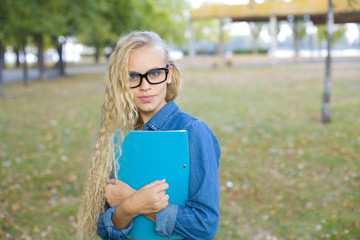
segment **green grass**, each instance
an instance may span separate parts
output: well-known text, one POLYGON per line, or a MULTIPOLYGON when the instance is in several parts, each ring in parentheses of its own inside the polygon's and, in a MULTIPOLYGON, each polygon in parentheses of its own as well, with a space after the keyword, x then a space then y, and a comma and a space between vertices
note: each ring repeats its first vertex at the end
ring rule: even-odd
MULTIPOLYGON (((222 148, 220 171, 221 197, 221 221, 216 239, 360 239, 360 227, 360 67, 335 66, 333 70, 333 86, 331 108, 332 122, 326 125, 320 124, 320 113, 324 70, 323 66, 299 66, 248 68, 190 69, 183 71, 184 85, 177 102, 187 112, 203 120, 213 129, 219 140, 222 148), (233 187, 226 186, 231 182, 233 187)), ((5 98, 0 100, 0 187, 0 239, 73 239, 76 228, 75 219, 88 159, 91 157, 93 141, 97 130, 103 96, 103 74, 72 76, 55 81, 33 82, 26 89, 19 83, 5 85, 5 98)))

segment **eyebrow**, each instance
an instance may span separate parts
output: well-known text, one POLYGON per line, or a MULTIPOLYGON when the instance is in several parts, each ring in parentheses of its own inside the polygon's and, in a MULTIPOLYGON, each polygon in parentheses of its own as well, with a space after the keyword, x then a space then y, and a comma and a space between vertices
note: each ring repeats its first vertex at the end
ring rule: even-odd
MULTIPOLYGON (((163 68, 167 68, 165 67, 156 67, 152 68, 146 71, 145 73, 149 72, 150 71, 155 70, 161 68, 159 69, 163 68)), ((135 74, 140 72, 134 71, 129 71, 129 74, 135 74)))

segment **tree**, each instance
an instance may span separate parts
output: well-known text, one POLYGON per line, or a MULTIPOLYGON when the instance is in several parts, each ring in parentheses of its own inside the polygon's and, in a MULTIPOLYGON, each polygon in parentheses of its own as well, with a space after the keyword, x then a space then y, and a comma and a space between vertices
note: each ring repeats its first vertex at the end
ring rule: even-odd
POLYGON ((80 3, 85 1, 70 1, 54 0, 50 1, 40 0, 34 0, 30 6, 37 16, 34 22, 39 27, 35 27, 31 30, 38 48, 38 64, 40 76, 40 79, 44 79, 46 69, 44 60, 45 40, 49 39, 55 47, 59 56, 58 66, 60 75, 65 75, 64 64, 62 58, 62 53, 63 41, 58 40, 63 38, 60 37, 70 35, 76 22, 75 17, 80 7, 80 3))
MULTIPOLYGON (((333 40, 334 28, 334 11, 333 0, 328 0, 329 5, 328 9, 326 30, 327 42, 327 49, 326 68, 324 84, 323 96, 322 107, 322 120, 321 118, 322 123, 329 123, 331 122, 330 111, 330 107, 331 85, 331 65, 332 61, 331 56, 331 49, 333 40)), ((347 0, 350 7, 352 4, 358 0, 347 0)))
MULTIPOLYGON (((72 7, 77 5, 73 2, 57 0, 48 1, 40 0, 26 1, 28 0, 19 0, 15 1, 11 1, 11 7, 10 12, 12 17, 9 22, 13 33, 8 36, 13 38, 17 44, 15 45, 25 49, 22 45, 27 43, 28 39, 32 40, 36 43, 38 51, 37 55, 38 59, 39 79, 46 79, 46 69, 44 55, 46 40, 50 38, 54 39, 54 36, 58 36, 62 34, 66 34, 68 31, 68 16, 72 16, 71 11, 72 7)), ((26 71, 26 63, 24 68, 26 71)))
POLYGON ((326 40, 327 46, 326 70, 325 75, 323 95, 322 110, 322 123, 328 123, 331 121, 330 114, 330 107, 331 85, 331 62, 332 64, 331 51, 332 45, 342 39, 347 29, 342 25, 338 26, 334 25, 333 6, 331 0, 331 4, 329 1, 329 11, 327 19, 327 25, 322 25, 318 26, 318 30, 317 35, 318 35, 318 39, 322 42, 326 40))
MULTIPOLYGON (((54 1, 33 0, 35 1, 19 0, 16 1, 9 1, 9 23, 8 25, 9 39, 13 39, 15 43, 21 43, 16 45, 21 45, 27 42, 27 38, 31 37, 38 45, 38 57, 39 75, 40 79, 45 79, 45 66, 43 54, 44 50, 44 35, 52 29, 56 28, 52 23, 52 12, 48 11, 48 6, 54 1)), ((25 45, 20 47, 24 49, 25 45)))
POLYGON ((252 50, 253 54, 256 54, 257 52, 257 44, 259 36, 263 26, 263 24, 259 22, 250 22, 249 25, 250 31, 253 41, 253 46, 252 50))
POLYGON ((170 43, 176 44, 180 45, 185 43, 184 33, 187 27, 187 21, 185 11, 189 10, 189 2, 182 0, 175 0, 171 1, 165 0, 134 0, 134 6, 137 11, 135 11, 135 23, 134 28, 140 30, 148 30, 153 31, 157 33, 163 38, 170 43))
POLYGON ((176 0, 172 1, 162 0, 132 0, 124 1, 110 0, 106 1, 102 0, 86 0, 83 4, 83 9, 86 9, 81 14, 80 30, 78 36, 80 41, 86 45, 95 47, 95 58, 97 62, 100 56, 101 50, 104 46, 110 46, 114 47, 120 36, 127 32, 135 30, 145 30, 157 32, 164 39, 172 43, 181 44, 185 42, 183 34, 186 27, 186 20, 184 15, 184 11, 188 5, 184 0, 176 0))
POLYGON ((221 56, 224 52, 224 48, 221 48, 220 44, 222 44, 225 42, 229 41, 230 37, 228 30, 224 27, 224 23, 225 25, 224 19, 207 19, 205 20, 204 20, 193 22, 193 30, 195 39, 199 41, 202 41, 214 43, 220 43, 216 45, 215 44, 215 48, 212 52, 217 53, 221 56))
MULTIPOLYGON (((333 30, 332 39, 332 43, 334 44, 341 40, 344 36, 346 31, 346 27, 343 25, 341 25, 333 24, 333 30)), ((319 40, 319 41, 323 43, 327 41, 327 25, 318 25, 317 28, 317 37, 319 40)))
POLYGON ((38 58, 39 80, 40 78, 42 80, 46 78, 46 71, 44 55, 45 40, 44 39, 46 34, 56 28, 53 21, 53 17, 54 11, 51 11, 51 4, 57 1, 32 0, 34 1, 27 1, 22 6, 28 8, 31 13, 28 19, 23 19, 29 22, 30 28, 30 34, 33 38, 37 46, 38 50, 37 56, 38 58))
POLYGON ((194 27, 194 35, 197 40, 202 40, 212 42, 217 42, 217 40, 219 32, 218 24, 216 20, 214 19, 207 19, 209 20, 205 20, 197 21, 193 23, 194 27))
POLYGON ((65 42, 67 36, 73 36, 77 33, 78 29, 78 25, 79 21, 81 21, 79 12, 82 11, 82 7, 78 1, 65 1, 59 0, 55 1, 53 0, 53 5, 52 9, 54 10, 53 19, 54 23, 57 27, 50 32, 48 34, 50 38, 52 44, 55 48, 58 54, 59 60, 55 65, 55 69, 57 69, 60 76, 65 76, 65 63, 63 59, 63 46, 65 42))
POLYGON ((0 33, 0 97, 3 97, 3 76, 4 60, 4 53, 3 55, 4 51, 2 41, 2 36, 1 36, 2 34, 0 33))
POLYGON ((306 35, 307 22, 297 18, 294 19, 293 27, 294 39, 295 57, 298 57, 299 55, 300 44, 300 40, 304 38, 306 35))
MULTIPOLYGON (((79 11, 80 17, 80 21, 78 22, 79 28, 79 34, 77 35, 80 42, 84 43, 86 45, 95 47, 95 61, 98 62, 99 61, 100 53, 101 48, 105 46, 106 43, 110 41, 112 33, 110 23, 105 15, 108 13, 110 5, 108 5, 106 1, 102 0, 86 0, 82 2, 82 11, 79 11)), ((119 4, 120 5, 127 1, 121 1, 119 4)), ((122 24, 117 21, 113 24, 122 24)))
POLYGON ((331 85, 331 46, 333 33, 334 15, 333 4, 333 0, 328 0, 329 2, 328 12, 327 17, 327 51, 326 66, 326 70, 324 84, 323 96, 322 109, 322 123, 328 123, 331 121, 330 112, 330 107, 331 85))
POLYGON ((3 35, 5 27, 5 24, 7 20, 7 14, 8 8, 7 1, 5 1, 1 4, 0 5, 0 97, 3 97, 3 77, 4 59, 4 55, 5 51, 3 43, 3 35))
MULTIPOLYGON (((65 74, 65 69, 62 57, 64 38, 68 36, 76 36, 80 42, 90 46, 94 46, 96 50, 95 55, 97 62, 100 56, 101 49, 106 45, 114 46, 121 35, 122 34, 131 30, 150 30, 155 31, 164 38, 172 42, 177 43, 184 42, 185 17, 183 13, 186 3, 184 0, 169 1, 163 0, 130 0, 126 1, 110 0, 76 0, 72 1, 54 0, 50 1, 42 0, 18 0, 14 1, 4 0, 1 5, 0 22, 1 46, 5 43, 12 46, 17 53, 21 50, 25 52, 26 43, 36 43, 38 51, 38 56, 39 78, 44 80, 46 71, 44 57, 44 53, 47 43, 51 42, 55 47, 59 55, 59 62, 56 64, 59 68, 60 75, 65 74)), ((24 63, 24 78, 26 81, 27 71, 27 65, 24 63)), ((0 47, 0 52, 5 48, 0 47)))
POLYGON ((29 82, 28 75, 28 71, 26 59, 26 48, 31 32, 32 23, 28 20, 32 18, 32 12, 30 8, 24 7, 24 4, 26 4, 26 0, 18 0, 16 1, 8 1, 8 19, 5 30, 6 32, 7 42, 13 42, 13 44, 20 48, 24 54, 23 73, 23 82, 24 86, 28 86, 29 82))

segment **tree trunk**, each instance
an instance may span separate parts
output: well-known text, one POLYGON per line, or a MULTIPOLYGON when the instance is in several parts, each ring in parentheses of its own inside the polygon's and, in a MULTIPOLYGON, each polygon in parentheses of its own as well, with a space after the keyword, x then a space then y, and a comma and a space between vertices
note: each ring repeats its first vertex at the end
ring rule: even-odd
POLYGON ((0 97, 3 97, 3 74, 4 58, 4 49, 2 44, 2 40, 0 37, 0 97))
POLYGON ((35 38, 38 48, 38 62, 39 74, 39 78, 40 80, 44 80, 46 77, 46 69, 44 59, 44 39, 42 34, 38 34, 40 35, 36 35, 35 38))
POLYGON ((0 46, 1 44, 0 48, 1 46, 0 55, 0 64, 2 64, 2 69, 5 69, 6 68, 5 61, 5 51, 6 51, 4 46, 2 44, 2 39, 0 39, 0 46))
POLYGON ((258 53, 257 43, 257 39, 253 38, 252 49, 252 54, 255 55, 258 53))
POLYGON ((57 65, 59 73, 60 76, 64 76, 66 75, 65 72, 65 64, 63 60, 62 54, 63 52, 63 43, 59 43, 56 47, 59 57, 59 59, 57 65))
POLYGON ((18 68, 20 67, 20 49, 17 45, 15 48, 14 46, 14 51, 16 55, 16 58, 15 67, 18 68))
POLYGON ((24 41, 23 48, 24 61, 23 64, 23 84, 24 86, 28 86, 29 85, 28 70, 27 62, 26 57, 26 41, 24 41))
POLYGON ((322 109, 322 123, 328 123, 331 121, 330 114, 330 107, 331 85, 331 62, 332 64, 331 54, 333 27, 334 22, 333 1, 334 0, 329 0, 329 7, 327 17, 327 49, 326 68, 324 86, 323 98, 322 109))
POLYGON ((97 43, 95 47, 95 63, 99 63, 100 53, 100 47, 97 43))

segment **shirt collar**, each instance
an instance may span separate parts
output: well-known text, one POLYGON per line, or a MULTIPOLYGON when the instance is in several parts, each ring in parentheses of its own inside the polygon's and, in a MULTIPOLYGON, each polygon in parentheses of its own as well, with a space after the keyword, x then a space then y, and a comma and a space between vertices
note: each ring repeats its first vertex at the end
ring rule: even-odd
POLYGON ((142 130, 151 130, 155 131, 164 129, 166 125, 180 109, 176 103, 172 101, 168 103, 163 107, 143 126, 142 130))

